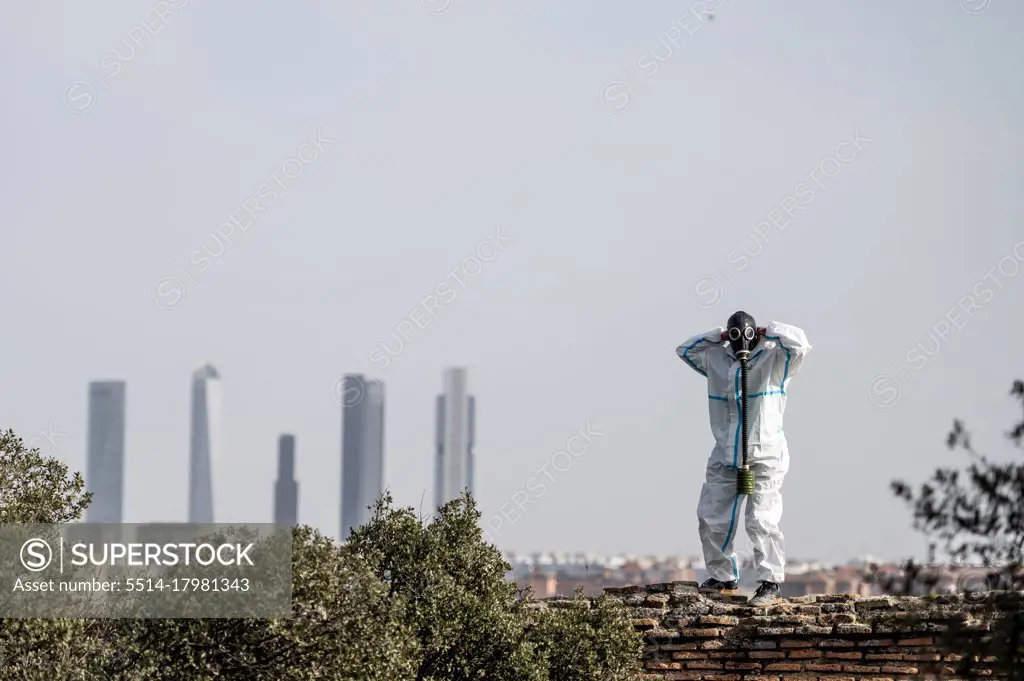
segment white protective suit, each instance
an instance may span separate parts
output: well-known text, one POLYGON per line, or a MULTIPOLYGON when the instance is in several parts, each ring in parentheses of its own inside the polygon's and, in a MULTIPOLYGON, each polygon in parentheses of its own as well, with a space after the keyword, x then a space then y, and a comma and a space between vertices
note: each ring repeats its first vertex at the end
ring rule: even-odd
MULTIPOLYGON (((783 418, 790 379, 799 370, 806 355, 811 349, 804 332, 800 328, 776 322, 767 322, 765 333, 748 359, 748 463, 756 478, 756 491, 746 503, 745 527, 753 549, 757 580, 781 583, 784 579, 785 551, 784 537, 779 527, 783 509, 781 487, 789 465, 789 454, 783 428, 783 418)), ((736 468, 742 463, 741 440, 741 389, 740 364, 728 342, 720 339, 725 327, 720 327, 686 340, 676 351, 679 357, 707 379, 711 427, 716 443, 709 460, 697 510, 699 529, 708 576, 721 581, 739 580, 739 572, 733 547, 741 496, 737 494, 736 468)))

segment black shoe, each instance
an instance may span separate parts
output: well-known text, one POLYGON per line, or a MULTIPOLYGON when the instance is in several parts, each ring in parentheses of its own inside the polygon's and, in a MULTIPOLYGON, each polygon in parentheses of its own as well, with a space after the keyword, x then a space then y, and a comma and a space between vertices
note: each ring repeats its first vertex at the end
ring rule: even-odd
POLYGON ((764 606, 769 605, 779 599, 780 595, 780 588, 777 583, 768 581, 761 581, 759 586, 755 594, 748 603, 752 606, 764 606))
POLYGON ((737 581, 731 581, 725 582, 712 578, 705 581, 700 587, 701 589, 726 590, 733 590, 737 589, 737 581))

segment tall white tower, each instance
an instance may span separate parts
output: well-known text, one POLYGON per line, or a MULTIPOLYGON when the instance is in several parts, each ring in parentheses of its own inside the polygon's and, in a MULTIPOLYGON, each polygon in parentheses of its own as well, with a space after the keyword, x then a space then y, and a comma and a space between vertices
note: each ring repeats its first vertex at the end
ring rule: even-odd
POLYGON ((214 474, 222 455, 222 384, 219 373, 212 365, 207 364, 194 372, 192 378, 189 501, 189 523, 214 523, 214 510, 213 485, 214 474))
POLYGON ((123 487, 125 448, 125 404, 126 386, 124 381, 101 381, 89 383, 88 404, 88 441, 86 483, 88 491, 93 494, 93 499, 87 510, 87 523, 121 523, 123 508, 123 487))
POLYGON ((449 368, 444 373, 444 394, 438 396, 436 405, 435 504, 439 506, 460 496, 464 490, 474 491, 473 479, 474 475, 475 400, 468 392, 466 370, 462 368, 449 368))

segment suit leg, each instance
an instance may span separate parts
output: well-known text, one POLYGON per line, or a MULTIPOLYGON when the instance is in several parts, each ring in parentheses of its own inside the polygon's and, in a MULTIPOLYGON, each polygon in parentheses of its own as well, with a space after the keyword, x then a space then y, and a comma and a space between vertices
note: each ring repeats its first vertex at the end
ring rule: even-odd
POLYGON ((697 508, 699 536, 701 540, 704 558, 709 577, 723 581, 739 580, 739 572, 733 545, 743 500, 736 492, 736 479, 735 472, 720 464, 709 464, 697 508))
POLYGON ((748 536, 753 546, 754 562, 757 580, 762 581, 783 582, 785 577, 785 539, 780 527, 783 510, 783 503, 781 490, 785 474, 784 469, 755 464, 751 467, 755 473, 756 483, 755 492, 746 503, 745 524, 748 536))

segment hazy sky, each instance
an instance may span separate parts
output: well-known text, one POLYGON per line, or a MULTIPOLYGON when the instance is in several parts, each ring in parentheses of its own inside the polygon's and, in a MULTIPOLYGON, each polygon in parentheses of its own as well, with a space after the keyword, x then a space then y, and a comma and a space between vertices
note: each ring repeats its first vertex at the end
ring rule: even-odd
POLYGON ((504 549, 698 554, 695 506, 712 442, 703 380, 673 354, 680 340, 721 323, 737 308, 804 328, 814 349, 791 386, 786 425, 791 454, 782 525, 791 557, 841 560, 864 552, 894 558, 920 551, 922 542, 887 486, 895 476, 922 481, 935 465, 963 461, 942 443, 953 417, 965 417, 983 449, 1009 456, 1002 437, 1015 414, 1007 389, 1021 373, 1024 110, 1022 4, 1008 0, 707 1, 713 21, 689 1, 337 2, 307 0, 284 3, 108 0, 102 3, 2 3, 0 21, 4 169, 0 178, 0 293, 6 321, 0 340, 0 422, 84 472, 88 381, 127 380, 126 521, 185 519, 190 372, 209 360, 225 378, 225 455, 215 473, 218 520, 270 521, 278 434, 296 434, 301 521, 338 533, 341 413, 331 387, 341 374, 366 369, 386 384, 386 482, 402 505, 431 505, 434 401, 446 366, 466 365, 478 406, 477 489, 484 515, 510 514, 492 534, 504 549), (546 465, 545 492, 530 491, 525 512, 506 502, 546 465), (594 434, 581 457, 555 455, 587 423, 594 434), (418 306, 444 282, 452 290, 429 317, 418 306), (397 355, 396 329, 413 330, 397 355))

